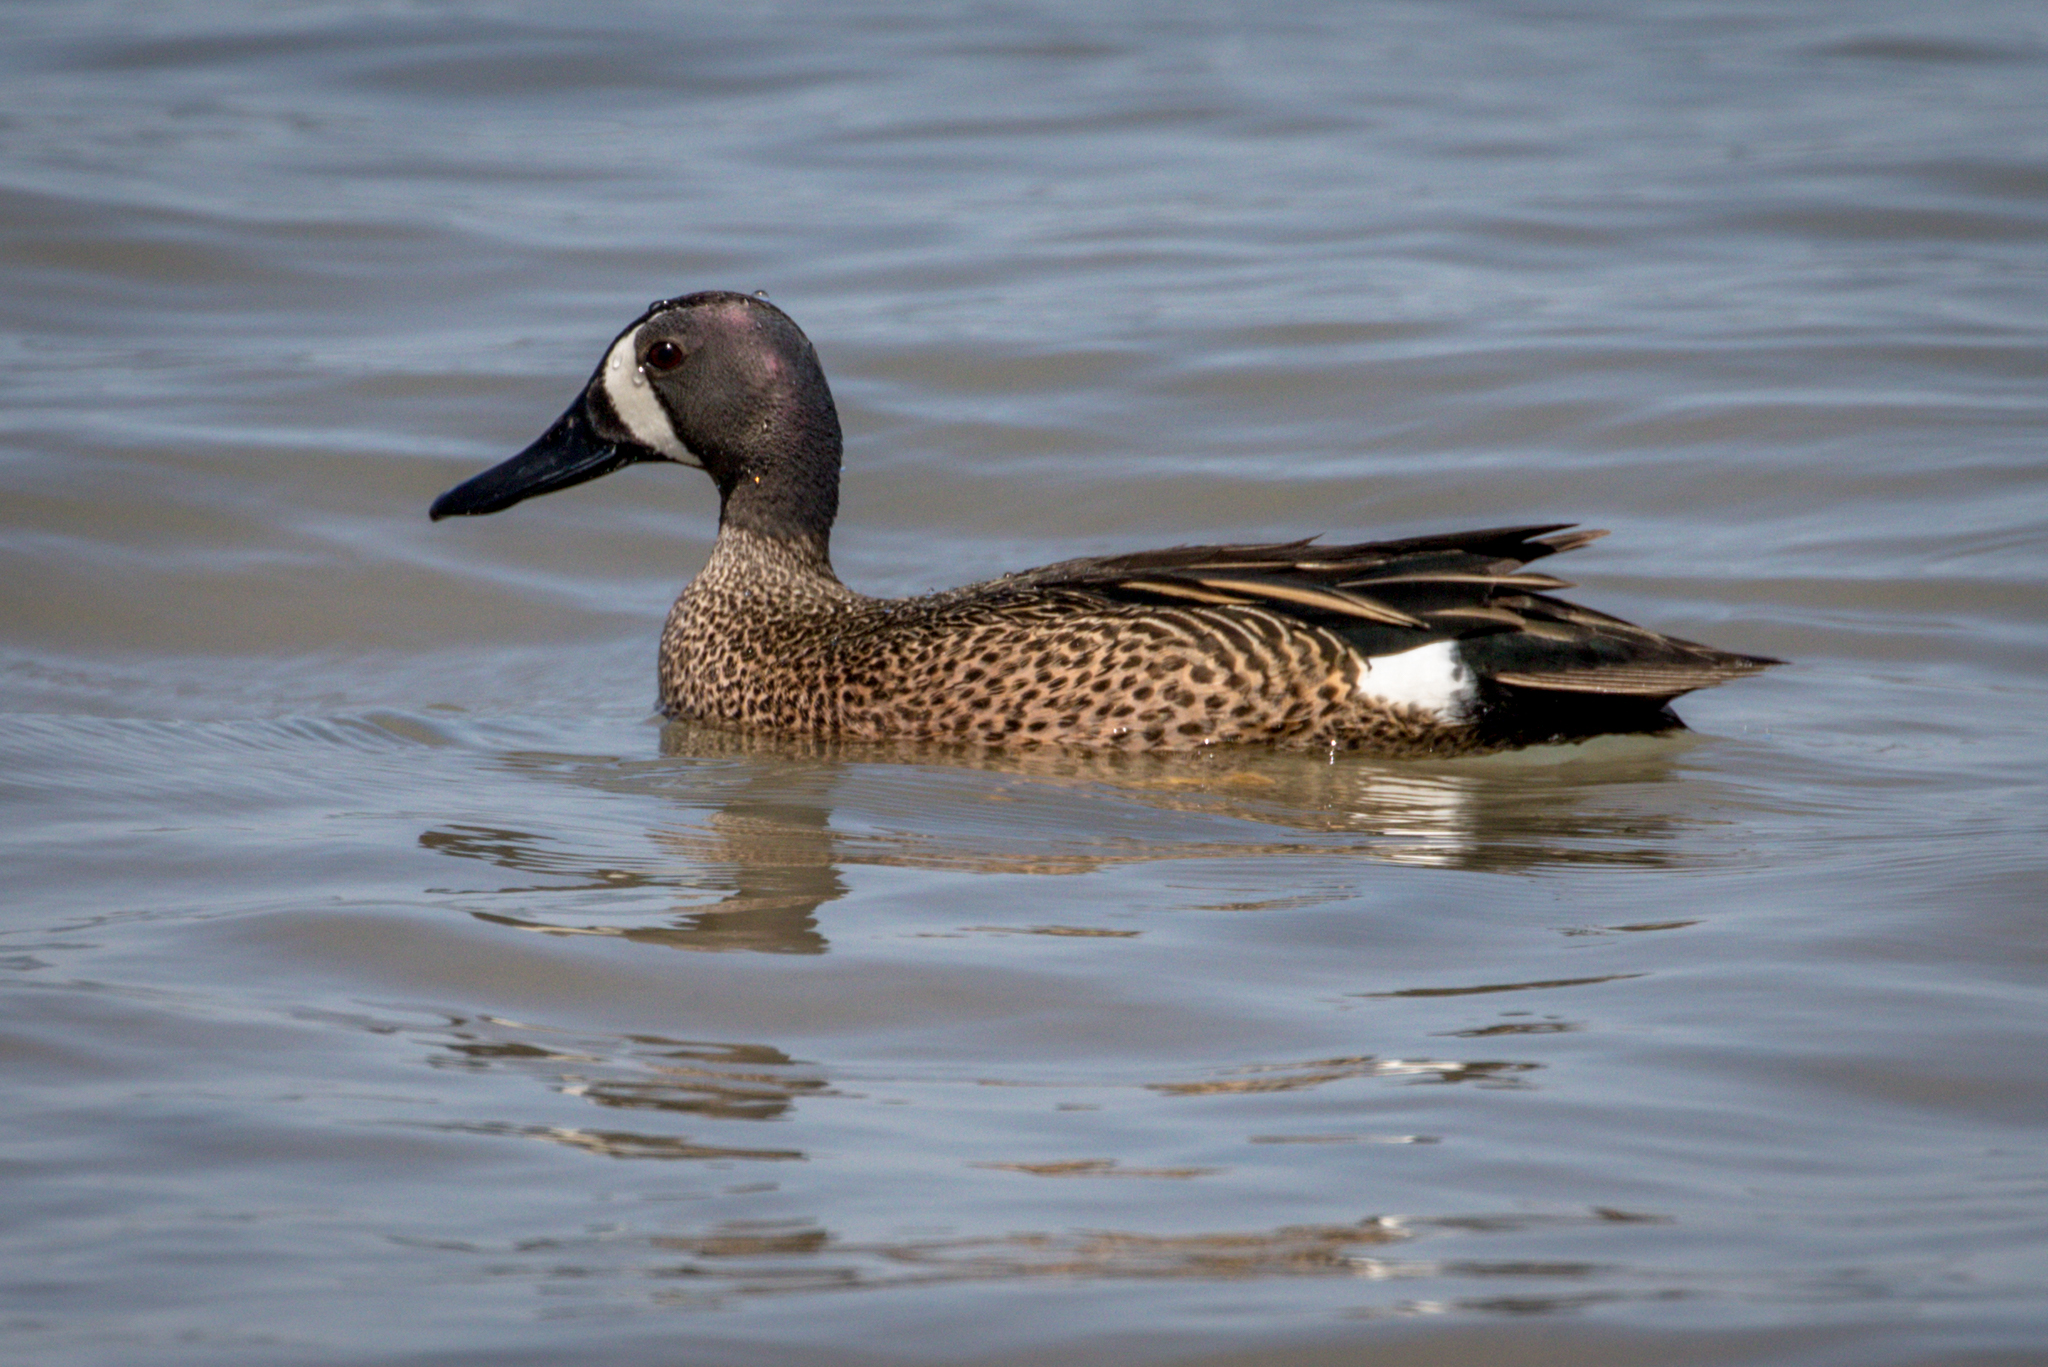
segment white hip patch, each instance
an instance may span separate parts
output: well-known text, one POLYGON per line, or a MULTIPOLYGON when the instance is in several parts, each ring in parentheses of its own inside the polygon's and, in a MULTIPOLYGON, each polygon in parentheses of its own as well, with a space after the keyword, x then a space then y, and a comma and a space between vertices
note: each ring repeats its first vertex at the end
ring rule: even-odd
POLYGON ((1469 720, 1478 698, 1477 682, 1456 642, 1447 639, 1391 655, 1362 657, 1357 691, 1361 696, 1427 711, 1444 723, 1459 723, 1469 720))

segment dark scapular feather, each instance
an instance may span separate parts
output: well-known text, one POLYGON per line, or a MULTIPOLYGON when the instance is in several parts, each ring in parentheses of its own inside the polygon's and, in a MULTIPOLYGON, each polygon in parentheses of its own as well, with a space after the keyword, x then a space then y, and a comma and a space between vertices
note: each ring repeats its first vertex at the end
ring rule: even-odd
POLYGON ((1522 567, 1594 540, 1605 532, 1547 524, 1334 546, 1318 545, 1313 539, 1264 545, 1185 546, 1053 565, 1013 578, 1017 588, 1081 590, 1111 601, 1171 605, 1251 605, 1330 628, 1366 655, 1392 654, 1445 639, 1461 641, 1467 662, 1485 679, 1513 690, 1629 697, 1661 702, 1781 663, 1768 657, 1739 654, 1671 637, 1547 595, 1571 584, 1522 567))

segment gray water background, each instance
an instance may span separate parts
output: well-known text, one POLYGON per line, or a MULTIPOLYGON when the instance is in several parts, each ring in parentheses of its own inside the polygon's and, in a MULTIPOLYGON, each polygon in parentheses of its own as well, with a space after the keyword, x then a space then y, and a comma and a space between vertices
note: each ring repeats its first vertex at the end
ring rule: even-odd
POLYGON ((2048 12, 2035 3, 689 5, 73 3, 7 5, 0 57, 0 865, 1 1358, 33 1365, 598 1362, 2017 1363, 2048 1356, 2048 1023, 2043 716, 2048 700, 2048 12), (536 436, 648 298, 713 286, 767 290, 818 343, 851 435, 836 564, 862 590, 905 594, 1069 556, 1196 540, 1397 534, 1538 520, 1615 531, 1560 565, 1589 605, 1793 665, 1687 701, 1692 737, 1434 766, 1249 753, 1160 762, 835 749, 662 728, 650 710, 660 614, 709 548, 714 492, 694 472, 645 467, 487 519, 429 526, 430 496, 536 436))

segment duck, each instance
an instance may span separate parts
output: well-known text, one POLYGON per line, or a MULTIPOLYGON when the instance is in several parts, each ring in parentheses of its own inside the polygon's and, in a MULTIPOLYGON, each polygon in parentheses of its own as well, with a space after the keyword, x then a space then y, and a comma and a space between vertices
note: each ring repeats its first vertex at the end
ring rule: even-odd
POLYGON ((431 519, 492 514, 644 461, 694 466, 709 475, 721 499, 717 537, 703 569, 680 593, 660 634, 658 709, 669 718, 758 733, 849 741, 953 742, 982 747, 1068 746, 1091 750, 1186 751, 1221 745, 1332 749, 1389 757, 1455 757, 1618 734, 1681 731, 1673 699, 1783 662, 1666 636, 1554 596, 1573 585, 1528 567, 1604 535, 1566 523, 1506 527, 1369 542, 1194 545, 1064 561, 963 587, 906 598, 869 597, 843 584, 830 564, 829 541, 838 510, 844 440, 837 409, 814 346, 790 316, 758 294, 717 289, 656 301, 615 336, 572 405, 526 449, 439 495, 431 519))

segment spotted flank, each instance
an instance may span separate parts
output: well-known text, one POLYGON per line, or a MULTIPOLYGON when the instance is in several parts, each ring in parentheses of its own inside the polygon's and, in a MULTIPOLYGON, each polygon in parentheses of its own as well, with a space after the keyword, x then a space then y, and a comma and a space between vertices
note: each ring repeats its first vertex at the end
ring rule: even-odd
POLYGON ((656 303, 615 340, 575 403, 528 449, 437 498, 432 517, 489 513, 644 460, 691 464, 709 473, 721 495, 720 532, 707 566, 678 598, 663 632, 657 674, 665 713, 755 731, 840 738, 1165 750, 1248 743, 1341 748, 1386 755, 1459 755, 1609 733, 1677 730, 1671 699, 1778 663, 1661 635, 1555 597, 1570 584, 1528 567, 1602 535, 1554 523, 1345 545, 1313 542, 1185 547, 1070 561, 916 599, 871 599, 843 586, 829 564, 829 536, 837 511, 842 441, 836 407, 810 342, 787 316, 756 296, 714 291, 656 303))

